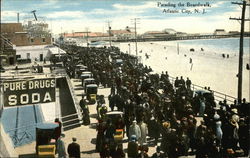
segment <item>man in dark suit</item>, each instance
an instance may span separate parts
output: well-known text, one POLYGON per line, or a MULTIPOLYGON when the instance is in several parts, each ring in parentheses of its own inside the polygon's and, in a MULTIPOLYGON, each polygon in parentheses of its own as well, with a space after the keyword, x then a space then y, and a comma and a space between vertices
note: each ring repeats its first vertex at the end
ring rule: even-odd
POLYGON ((72 143, 68 145, 68 149, 67 150, 70 158, 80 158, 80 146, 77 142, 76 144, 76 138, 72 138, 73 142, 72 143))

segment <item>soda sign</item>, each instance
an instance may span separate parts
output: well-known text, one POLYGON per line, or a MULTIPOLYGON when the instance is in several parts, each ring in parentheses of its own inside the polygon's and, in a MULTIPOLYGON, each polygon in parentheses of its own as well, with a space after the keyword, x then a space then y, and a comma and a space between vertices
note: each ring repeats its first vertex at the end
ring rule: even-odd
POLYGON ((55 80, 54 78, 51 78, 47 79, 33 79, 29 80, 9 81, 3 81, 3 83, 1 89, 3 91, 4 105, 6 107, 21 105, 34 104, 40 103, 55 102, 55 89, 56 85, 55 80))

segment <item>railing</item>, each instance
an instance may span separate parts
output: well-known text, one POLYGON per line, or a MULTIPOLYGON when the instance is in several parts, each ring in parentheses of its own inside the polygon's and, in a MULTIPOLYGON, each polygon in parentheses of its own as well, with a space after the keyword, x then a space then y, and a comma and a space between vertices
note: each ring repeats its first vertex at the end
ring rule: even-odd
MULTIPOLYGON (((212 90, 209 90, 213 93, 215 100, 215 101, 219 102, 220 101, 227 100, 227 102, 232 103, 234 103, 234 100, 238 99, 234 97, 220 92, 212 90)), ((191 84, 191 88, 193 91, 198 90, 205 90, 205 87, 199 85, 191 84)), ((175 79, 174 77, 170 76, 169 77, 170 82, 174 85, 175 79)))
POLYGON ((79 120, 82 120, 83 116, 82 115, 82 110, 79 105, 79 104, 76 103, 76 99, 77 101, 76 97, 75 92, 70 79, 67 74, 66 76, 67 82, 69 87, 72 98, 75 106, 76 111, 78 115, 79 120))
POLYGON ((13 49, 14 45, 6 38, 5 38, 1 33, 0 38, 3 40, 4 44, 3 48, 5 48, 5 44, 11 48, 13 49))

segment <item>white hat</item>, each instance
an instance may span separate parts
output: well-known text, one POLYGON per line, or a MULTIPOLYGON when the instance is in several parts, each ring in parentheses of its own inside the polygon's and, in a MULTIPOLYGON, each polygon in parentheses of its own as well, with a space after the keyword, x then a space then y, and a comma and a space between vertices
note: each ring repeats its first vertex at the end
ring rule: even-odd
POLYGON ((231 110, 233 113, 237 114, 238 112, 236 108, 235 108, 231 110))
POLYGON ((220 116, 216 113, 214 116, 215 121, 216 120, 220 119, 220 116))

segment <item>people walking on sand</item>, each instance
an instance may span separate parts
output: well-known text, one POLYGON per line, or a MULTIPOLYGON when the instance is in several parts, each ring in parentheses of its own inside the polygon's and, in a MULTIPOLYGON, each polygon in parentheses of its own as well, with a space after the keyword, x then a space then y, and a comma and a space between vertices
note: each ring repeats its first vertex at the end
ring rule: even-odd
POLYGON ((66 136, 62 133, 60 137, 57 139, 56 144, 56 150, 58 154, 58 158, 66 158, 66 157, 67 153, 66 155, 65 145, 64 141, 61 139, 65 137, 66 136))
POLYGON ((69 158, 80 158, 80 146, 77 142, 76 144, 77 139, 74 137, 72 139, 73 142, 68 145, 67 151, 69 155, 69 158))
POLYGON ((189 61, 190 64, 192 64, 192 58, 190 58, 189 61))

